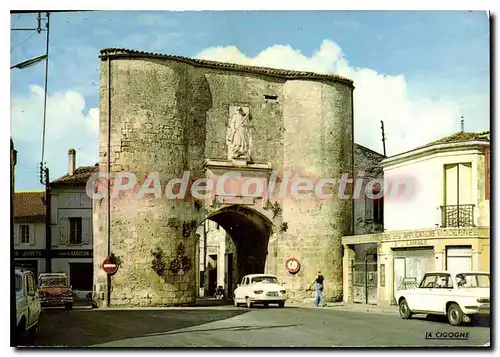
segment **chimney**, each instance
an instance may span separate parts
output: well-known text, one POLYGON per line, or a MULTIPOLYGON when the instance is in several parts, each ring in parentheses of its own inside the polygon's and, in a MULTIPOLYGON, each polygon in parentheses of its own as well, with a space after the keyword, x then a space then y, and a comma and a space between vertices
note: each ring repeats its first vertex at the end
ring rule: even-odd
POLYGON ((464 130, 464 120, 462 115, 461 120, 461 131, 463 134, 464 130))
POLYGON ((69 175, 73 175, 75 171, 76 156, 76 152, 74 148, 73 150, 72 148, 68 150, 68 173, 69 175))

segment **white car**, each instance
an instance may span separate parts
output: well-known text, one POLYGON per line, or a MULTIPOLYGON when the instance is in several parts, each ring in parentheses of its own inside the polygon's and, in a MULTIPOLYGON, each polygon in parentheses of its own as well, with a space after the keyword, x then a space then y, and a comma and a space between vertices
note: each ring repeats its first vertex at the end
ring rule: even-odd
POLYGON ((396 301, 398 302, 400 315, 404 319, 408 319, 414 314, 426 314, 443 315, 447 316, 451 325, 458 326, 463 322, 467 323, 471 321, 471 317, 479 315, 490 315, 490 274, 486 272, 467 272, 455 274, 445 271, 439 272, 430 272, 425 274, 420 284, 417 288, 405 290, 400 290, 396 292, 396 301))
POLYGON ((36 286, 36 281, 34 275, 31 271, 15 268, 15 284, 16 306, 16 330, 15 332, 16 344, 22 344, 27 340, 32 341, 38 332, 41 309, 41 305, 36 286))
POLYGON ((233 297, 234 305, 238 306, 241 304, 246 304, 249 309, 255 304, 262 304, 266 307, 270 304, 276 304, 280 307, 284 307, 287 298, 286 291, 282 285, 277 280, 276 276, 268 274, 253 274, 244 276, 241 282, 235 290, 233 297))

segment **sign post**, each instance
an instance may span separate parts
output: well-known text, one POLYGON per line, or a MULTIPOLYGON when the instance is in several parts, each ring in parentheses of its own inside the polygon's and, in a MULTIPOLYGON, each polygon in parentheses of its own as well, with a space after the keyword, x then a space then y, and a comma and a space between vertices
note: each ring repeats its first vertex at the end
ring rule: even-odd
POLYGON ((102 266, 104 271, 110 276, 114 275, 117 272, 118 268, 117 264, 116 263, 113 258, 107 257, 103 262, 102 266))

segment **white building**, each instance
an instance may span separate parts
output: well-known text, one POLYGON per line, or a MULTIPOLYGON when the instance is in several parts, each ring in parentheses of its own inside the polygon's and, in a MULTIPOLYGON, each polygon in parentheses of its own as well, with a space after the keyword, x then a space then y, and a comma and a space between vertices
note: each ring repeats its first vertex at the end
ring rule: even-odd
POLYGON ((50 217, 51 239, 51 272, 63 272, 67 274, 73 289, 80 297, 84 297, 93 290, 93 240, 92 217, 92 203, 86 192, 86 184, 91 175, 99 170, 97 166, 75 167, 76 159, 76 152, 71 148, 68 152, 68 173, 50 183, 50 217))
POLYGON ((424 146, 384 159, 381 164, 384 170, 384 178, 388 185, 384 194, 384 232, 343 237, 344 251, 344 300, 358 302, 377 302, 387 304, 394 302, 394 294, 397 289, 405 288, 406 284, 418 282, 427 271, 436 270, 490 270, 490 219, 489 215, 490 195, 489 160, 490 144, 489 133, 468 133, 460 132, 424 146), (377 248, 377 260, 369 271, 357 262, 357 245, 374 244, 377 248), (398 186, 400 194, 393 194, 393 189, 398 186))
POLYGON ((14 265, 25 267, 33 271, 36 277, 41 272, 45 272, 46 266, 46 225, 45 202, 45 191, 27 191, 25 192, 16 192, 14 196, 14 210, 13 214, 14 220, 14 252, 15 258, 14 265))
POLYGON ((218 223, 210 220, 205 220, 201 226, 196 230, 200 240, 199 267, 200 274, 199 276, 200 296, 206 296, 210 297, 214 295, 215 289, 219 286, 223 286, 226 297, 231 297, 231 293, 236 287, 237 282, 236 267, 236 248, 232 239, 218 223))

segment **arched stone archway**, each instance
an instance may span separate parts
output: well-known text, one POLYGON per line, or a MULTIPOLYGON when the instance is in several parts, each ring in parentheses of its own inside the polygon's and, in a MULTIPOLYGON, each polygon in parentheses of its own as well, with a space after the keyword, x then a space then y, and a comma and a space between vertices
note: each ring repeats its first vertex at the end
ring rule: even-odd
POLYGON ((196 226, 208 217, 227 227, 248 257, 254 253, 260 258, 242 268, 241 272, 258 269, 275 274, 286 283, 289 296, 297 300, 309 295, 305 291, 319 268, 326 278, 325 295, 331 301, 342 296, 342 236, 351 234, 353 227, 353 205, 351 200, 333 197, 328 200, 290 198, 295 183, 289 181, 287 174, 313 179, 328 178, 338 179, 344 174, 353 174, 353 150, 352 81, 338 76, 227 64, 119 49, 108 49, 101 52, 100 171, 111 176, 111 192, 124 183, 115 175, 126 172, 132 173, 137 180, 136 185, 114 197, 94 200, 94 298, 99 306, 155 306, 194 303, 197 294, 195 260, 199 243, 195 233, 196 226), (191 183, 199 178, 220 182, 227 172, 239 173, 243 181, 200 199, 187 195, 181 198, 165 195, 173 181, 180 182, 187 172, 191 183), (100 264, 111 253, 120 261, 119 271, 108 280, 100 264), (290 256, 299 259, 302 269, 294 275, 286 271, 285 262, 290 256), (258 188, 261 181, 270 192, 249 192, 249 181, 258 188), (238 192, 231 196, 225 189, 238 192))
POLYGON ((264 273, 266 269, 266 264, 268 253, 269 241, 273 232, 273 222, 263 214, 251 208, 240 205, 229 205, 210 213, 205 220, 210 220, 220 225, 231 238, 236 248, 236 255, 237 269, 233 280, 239 282, 244 275, 255 273, 264 273))

